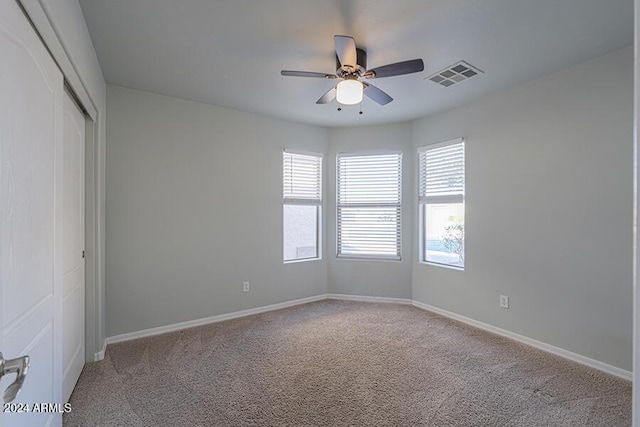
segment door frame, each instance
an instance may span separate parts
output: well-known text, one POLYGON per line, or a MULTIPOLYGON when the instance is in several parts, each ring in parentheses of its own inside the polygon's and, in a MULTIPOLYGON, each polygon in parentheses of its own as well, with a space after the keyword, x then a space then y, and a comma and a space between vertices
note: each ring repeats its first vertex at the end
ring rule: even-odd
POLYGON ((633 184, 633 263, 633 358, 632 362, 633 388, 632 406, 633 410, 632 423, 634 427, 640 427, 640 271, 640 234, 638 230, 640 219, 640 174, 639 170, 640 166, 640 53, 640 0, 635 0, 634 27, 634 127, 633 147, 634 153, 633 184))
POLYGON ((94 94, 90 93, 79 70, 83 67, 74 61, 67 51, 64 41, 59 36, 60 32, 47 3, 41 0, 16 0, 22 8, 63 74, 65 82, 85 113, 86 120, 85 141, 85 249, 86 253, 85 266, 85 362, 103 360, 106 346, 104 244, 105 214, 104 206, 106 145, 102 136, 106 127, 104 106, 99 103, 94 94))

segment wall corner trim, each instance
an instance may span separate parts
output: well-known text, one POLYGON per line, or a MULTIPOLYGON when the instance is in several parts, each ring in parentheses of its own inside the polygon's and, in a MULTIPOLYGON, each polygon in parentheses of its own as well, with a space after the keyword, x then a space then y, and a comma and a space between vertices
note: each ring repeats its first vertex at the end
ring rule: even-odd
POLYGON ((100 361, 104 359, 107 347, 107 341, 106 339, 103 343, 103 345, 100 351, 96 353, 94 353, 94 362, 96 362, 100 361))
POLYGON ((433 306, 413 300, 412 305, 416 307, 466 324, 522 343, 569 360, 598 370, 626 380, 632 381, 632 372, 587 357, 525 336, 500 328, 433 306))

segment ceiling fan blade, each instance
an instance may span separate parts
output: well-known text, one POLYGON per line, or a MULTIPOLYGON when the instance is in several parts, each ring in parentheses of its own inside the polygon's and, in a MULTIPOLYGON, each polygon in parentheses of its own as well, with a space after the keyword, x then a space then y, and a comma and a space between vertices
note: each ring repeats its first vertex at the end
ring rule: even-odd
POLYGON ((375 86, 367 83, 363 83, 364 87, 364 94, 374 101, 381 105, 385 105, 393 101, 393 98, 383 91, 375 86))
POLYGON ((378 78, 395 76, 408 74, 424 71, 424 64, 422 59, 414 59, 412 60, 404 61, 383 66, 372 69, 365 72, 363 76, 370 78, 378 78))
POLYGON ((306 77, 323 78, 330 79, 337 78, 337 76, 333 74, 321 73, 317 72, 299 71, 286 70, 282 70, 281 73, 282 76, 306 77))
POLYGON ((336 53, 342 66, 352 67, 354 70, 357 66, 357 57, 356 46, 355 42, 353 38, 348 36, 334 35, 334 42, 336 50, 336 53))
POLYGON ((316 104, 326 104, 330 102, 334 99, 335 99, 337 90, 336 87, 333 87, 320 98, 317 100, 316 104))

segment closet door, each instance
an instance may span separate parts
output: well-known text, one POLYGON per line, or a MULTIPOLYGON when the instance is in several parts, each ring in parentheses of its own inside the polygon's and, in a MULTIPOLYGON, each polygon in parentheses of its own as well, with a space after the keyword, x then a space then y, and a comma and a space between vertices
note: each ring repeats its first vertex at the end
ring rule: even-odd
POLYGON ((62 296, 63 378, 63 401, 67 403, 84 365, 85 313, 84 309, 85 295, 84 241, 84 161, 85 127, 84 116, 69 94, 65 90, 64 103, 63 140, 63 205, 64 209, 63 222, 63 292, 62 296))
MULTIPOLYGON (((0 0, 0 112, 0 351, 7 360, 29 354, 30 364, 22 389, 14 402, 18 403, 0 414, 0 426, 61 426, 62 416, 54 405, 37 412, 34 403, 60 404, 62 396, 61 294, 62 286, 61 234, 63 207, 61 194, 62 166, 63 80, 62 75, 15 0, 0 0)), ((14 381, 16 374, 9 374, 0 379, 1 393, 14 381)))

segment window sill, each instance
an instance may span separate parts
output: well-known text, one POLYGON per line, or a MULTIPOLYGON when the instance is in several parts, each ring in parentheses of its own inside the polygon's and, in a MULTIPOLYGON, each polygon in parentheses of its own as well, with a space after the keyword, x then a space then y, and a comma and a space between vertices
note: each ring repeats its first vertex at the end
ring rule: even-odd
POLYGON ((440 267, 453 270, 460 271, 464 271, 464 267, 455 266, 451 265, 433 262, 427 261, 419 261, 419 264, 431 266, 440 267))
POLYGON ((382 261, 401 262, 403 258, 399 257, 378 257, 366 256, 344 255, 339 255, 335 258, 338 260, 361 261, 382 261))
POLYGON ((313 258, 306 258, 302 259, 286 260, 282 262, 285 264, 293 264, 309 262, 314 261, 320 261, 323 259, 320 257, 317 257, 313 258))

